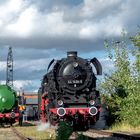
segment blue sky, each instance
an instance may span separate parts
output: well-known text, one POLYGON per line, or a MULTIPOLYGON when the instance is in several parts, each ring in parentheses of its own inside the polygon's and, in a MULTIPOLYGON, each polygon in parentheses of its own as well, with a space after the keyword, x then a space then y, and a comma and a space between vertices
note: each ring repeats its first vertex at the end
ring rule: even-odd
POLYGON ((42 77, 46 72, 47 67, 50 60, 54 59, 60 59, 66 56, 66 52, 72 50, 78 51, 78 55, 85 58, 90 58, 97 57, 101 62, 103 66, 103 72, 107 72, 114 69, 112 63, 107 58, 107 53, 106 55, 104 45, 104 40, 107 39, 111 41, 113 39, 119 40, 123 29, 128 33, 128 36, 135 34, 140 24, 140 18, 138 13, 140 13, 140 1, 138 0, 70 0, 38 0, 40 1, 32 0, 0 0, 0 21, 0 80, 3 84, 5 80, 6 63, 6 59, 9 45, 13 47, 14 65, 14 85, 17 90, 21 88, 27 91, 37 91, 40 85, 40 81, 42 77))

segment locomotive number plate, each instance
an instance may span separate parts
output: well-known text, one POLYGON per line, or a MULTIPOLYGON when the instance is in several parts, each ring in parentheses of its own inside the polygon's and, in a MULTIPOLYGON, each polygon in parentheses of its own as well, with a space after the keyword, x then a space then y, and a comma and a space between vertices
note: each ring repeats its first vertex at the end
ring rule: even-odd
POLYGON ((68 82, 67 80, 68 84, 83 84, 83 80, 68 80, 68 82))

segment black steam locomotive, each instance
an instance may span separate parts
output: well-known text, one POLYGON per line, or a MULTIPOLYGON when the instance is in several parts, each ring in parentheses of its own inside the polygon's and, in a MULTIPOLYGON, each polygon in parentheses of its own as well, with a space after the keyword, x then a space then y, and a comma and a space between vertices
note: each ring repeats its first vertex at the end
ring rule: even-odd
POLYGON ((98 120, 101 106, 100 99, 99 91, 96 90, 96 77, 94 71, 93 73, 93 68, 97 69, 96 70, 96 74, 101 76, 102 72, 102 68, 100 62, 95 58, 94 58, 90 60, 84 59, 77 56, 77 52, 67 52, 67 58, 64 58, 60 60, 55 60, 53 59, 50 63, 48 67, 48 72, 43 78, 41 86, 38 93, 39 97, 39 99, 40 116, 43 121, 50 121, 50 123, 54 125, 60 121, 61 120, 68 121, 66 122, 71 122, 71 124, 75 126, 76 125, 80 126, 80 123, 81 125, 86 127, 90 125, 94 125, 97 120, 98 120), (52 70, 49 69, 52 67, 52 70))

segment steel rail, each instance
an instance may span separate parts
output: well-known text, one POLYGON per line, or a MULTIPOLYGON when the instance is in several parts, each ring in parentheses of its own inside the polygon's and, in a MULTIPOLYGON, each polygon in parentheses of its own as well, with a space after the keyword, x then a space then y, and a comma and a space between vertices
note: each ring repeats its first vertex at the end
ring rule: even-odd
POLYGON ((87 131, 82 133, 82 134, 86 139, 87 140, 96 139, 105 137, 104 138, 106 137, 111 138, 113 139, 114 138, 122 138, 128 140, 140 140, 140 133, 139 135, 135 134, 131 134, 119 132, 112 132, 105 130, 98 130, 90 129, 87 131))
POLYGON ((18 131, 12 126, 11 127, 12 131, 22 140, 34 140, 31 138, 29 138, 25 136, 18 131))

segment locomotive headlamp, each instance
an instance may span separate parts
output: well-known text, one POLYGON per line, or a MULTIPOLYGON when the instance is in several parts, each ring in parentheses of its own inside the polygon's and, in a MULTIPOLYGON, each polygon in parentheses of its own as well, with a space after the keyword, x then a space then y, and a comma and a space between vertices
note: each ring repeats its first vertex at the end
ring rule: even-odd
POLYGON ((76 62, 74 62, 73 65, 75 68, 78 67, 78 63, 76 62))
POLYGON ((94 100, 90 100, 89 103, 90 105, 94 105, 95 103, 95 101, 94 100))
POLYGON ((62 107, 61 107, 57 109, 57 114, 61 117, 65 115, 66 114, 66 110, 62 107))
POLYGON ((89 108, 89 114, 93 116, 97 114, 98 112, 97 108, 96 107, 93 107, 89 108))
POLYGON ((59 106, 63 105, 63 101, 62 100, 58 100, 58 104, 59 106))

